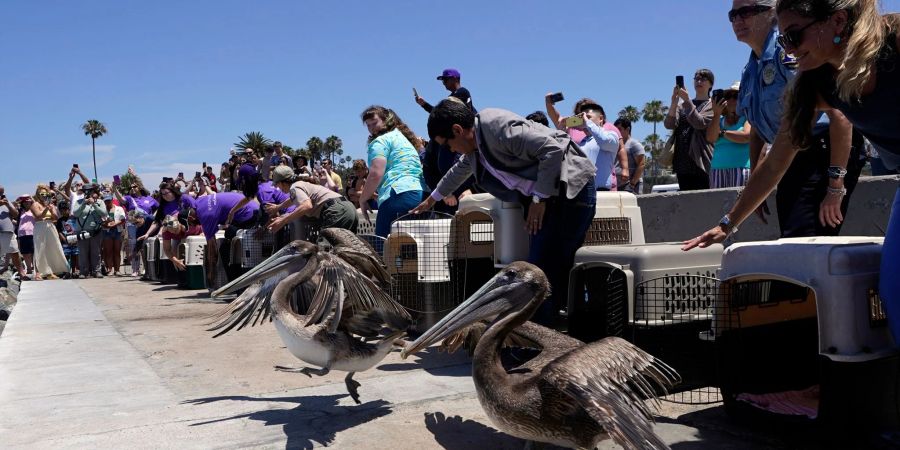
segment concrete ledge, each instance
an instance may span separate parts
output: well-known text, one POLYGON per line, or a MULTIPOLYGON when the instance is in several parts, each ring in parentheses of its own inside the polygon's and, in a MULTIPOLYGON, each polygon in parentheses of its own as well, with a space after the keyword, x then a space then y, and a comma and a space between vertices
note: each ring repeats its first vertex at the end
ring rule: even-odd
MULTIPOLYGON (((646 242, 669 242, 686 240, 695 237, 715 225, 734 205, 739 188, 729 188, 712 190, 638 195, 638 204, 641 209, 646 242)), ((892 203, 898 188, 898 176, 861 177, 851 199, 845 223, 841 231, 841 235, 883 236, 886 229, 892 203)), ((780 235, 777 218, 774 191, 767 201, 772 214, 767 225, 754 215, 742 224, 739 231, 733 238, 734 242, 742 242, 777 239, 780 235)))

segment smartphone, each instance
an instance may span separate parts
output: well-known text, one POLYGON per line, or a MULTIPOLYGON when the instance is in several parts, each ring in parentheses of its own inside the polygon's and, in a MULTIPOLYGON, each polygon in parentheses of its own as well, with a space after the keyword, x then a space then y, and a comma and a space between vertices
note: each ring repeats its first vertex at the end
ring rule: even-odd
POLYGON ((677 77, 676 75, 676 86, 677 86, 683 89, 684 88, 685 88, 684 82, 684 78, 682 75, 678 75, 677 77))
POLYGON ((195 179, 200 178, 201 174, 201 173, 202 172, 198 171, 196 172, 195 173, 195 179))
POLYGON ((80 168, 79 167, 79 166, 76 162, 74 165, 73 163, 73 168, 76 169, 80 168))
POLYGON ((121 182, 121 177, 118 175, 114 175, 114 177, 113 179, 115 184, 120 184, 121 182))
POLYGON ((49 187, 52 189, 54 189, 56 185, 57 184, 53 181, 50 181, 49 183, 49 187))
POLYGON ((202 166, 204 169, 207 167, 207 163, 205 162, 204 163, 203 161, 202 166))
POLYGON ((553 103, 557 103, 563 100, 564 100, 564 98, 563 93, 559 92, 550 95, 549 100, 553 103))
POLYGON ((724 93, 724 89, 714 89, 712 93, 713 100, 718 103, 722 98, 724 93))
POLYGON ((179 172, 178 174, 178 178, 184 178, 183 172, 179 172))
POLYGON ((568 128, 576 128, 584 125, 584 119, 579 116, 570 116, 565 119, 565 126, 568 128))
POLYGON ((417 92, 416 88, 413 87, 413 91, 415 99, 416 98, 420 97, 419 96, 417 92))

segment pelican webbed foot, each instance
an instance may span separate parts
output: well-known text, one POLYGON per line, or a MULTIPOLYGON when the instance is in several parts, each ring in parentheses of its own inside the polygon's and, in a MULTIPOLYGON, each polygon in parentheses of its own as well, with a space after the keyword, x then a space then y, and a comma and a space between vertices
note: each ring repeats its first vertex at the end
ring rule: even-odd
POLYGON ((322 376, 326 375, 330 372, 330 368, 325 368, 317 369, 309 367, 297 368, 276 365, 274 368, 279 371, 288 372, 301 373, 306 375, 311 378, 313 375, 322 376))
POLYGON ((358 381, 351 379, 356 372, 349 372, 345 378, 345 383, 348 391, 351 397, 355 401, 356 405, 361 403, 359 399, 358 389, 361 385, 358 381))

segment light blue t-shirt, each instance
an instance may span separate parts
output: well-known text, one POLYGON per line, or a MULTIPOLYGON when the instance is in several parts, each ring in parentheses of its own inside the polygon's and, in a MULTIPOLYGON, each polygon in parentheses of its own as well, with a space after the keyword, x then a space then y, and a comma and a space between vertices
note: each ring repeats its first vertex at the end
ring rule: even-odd
POLYGON ((386 161, 385 173, 377 189, 378 198, 376 202, 380 205, 390 197, 392 190, 397 194, 409 191, 423 191, 423 185, 422 178, 423 174, 421 162, 417 151, 409 141, 399 130, 395 129, 372 140, 368 146, 368 163, 370 167, 374 159, 383 157, 386 161))
MULTIPOLYGON (((715 144, 711 168, 713 169, 750 168, 749 143, 736 143, 731 141, 724 137, 719 137, 715 144)), ((734 125, 726 125, 724 117, 720 117, 720 130, 731 131, 742 130, 747 120, 742 115, 734 125)))
POLYGON ((588 159, 594 162, 597 169, 595 177, 595 186, 599 188, 612 189, 616 184, 614 165, 619 146, 618 145, 620 136, 613 125, 605 124, 602 128, 589 120, 586 124, 587 135, 579 144, 588 159))
MULTIPOLYGON (((782 97, 787 85, 795 75, 795 60, 777 43, 778 29, 773 27, 767 38, 762 55, 758 58, 751 52, 749 60, 743 71, 740 86, 737 113, 747 118, 758 135, 769 144, 773 143, 780 127, 784 106, 782 97)), ((827 115, 819 114, 814 130, 814 134, 825 130, 828 126, 827 115)))

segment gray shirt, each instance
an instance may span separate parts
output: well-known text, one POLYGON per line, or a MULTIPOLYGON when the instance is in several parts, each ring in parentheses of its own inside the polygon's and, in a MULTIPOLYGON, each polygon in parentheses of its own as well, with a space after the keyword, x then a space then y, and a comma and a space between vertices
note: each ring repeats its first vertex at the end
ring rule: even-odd
POLYGON ((9 232, 11 233, 15 231, 15 229, 7 206, 0 206, 0 232, 9 232))
MULTIPOLYGON (((629 174, 633 176, 637 167, 636 156, 645 156, 645 151, 643 145, 632 137, 631 137, 623 144, 627 155, 628 161, 629 174)), ((617 175, 621 174, 621 167, 616 160, 616 173, 617 175)), ((642 181, 642 178, 638 181, 642 181)))

